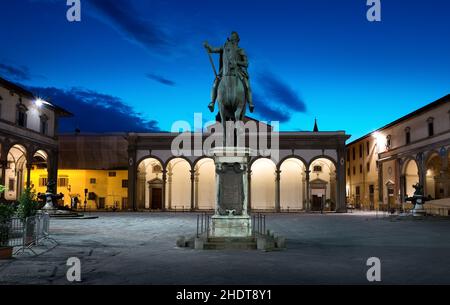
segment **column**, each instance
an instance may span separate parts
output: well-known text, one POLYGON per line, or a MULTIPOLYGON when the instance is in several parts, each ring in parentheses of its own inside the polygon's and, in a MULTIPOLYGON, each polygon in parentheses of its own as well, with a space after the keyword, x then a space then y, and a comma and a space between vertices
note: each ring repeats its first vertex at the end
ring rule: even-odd
POLYGON ((281 174, 281 170, 277 169, 275 172, 276 176, 275 181, 275 212, 281 212, 280 197, 280 184, 281 174))
POLYGON ((172 208, 172 177, 173 175, 170 164, 169 165, 169 169, 167 173, 168 179, 168 209, 171 210, 172 208))
POLYGON ((26 187, 29 188, 31 187, 31 172, 32 166, 31 162, 27 162, 26 168, 27 170, 27 174, 26 187))
POLYGON ((450 182, 449 167, 448 152, 445 148, 441 148, 440 154, 441 158, 442 167, 441 172, 441 176, 442 186, 444 190, 444 198, 446 198, 450 197, 450 182))
POLYGON ((338 148, 337 153, 337 164, 336 175, 337 193, 336 212, 345 213, 347 212, 346 197, 346 161, 345 146, 343 146, 338 148))
POLYGON ((247 205, 248 213, 252 212, 251 211, 251 178, 252 172, 250 168, 248 168, 247 173, 247 179, 248 183, 247 184, 248 188, 248 192, 247 193, 248 197, 247 205))
POLYGON ((54 150, 52 151, 51 151, 48 157, 47 164, 47 169, 48 181, 53 181, 56 183, 54 188, 54 192, 57 193, 58 172, 58 154, 59 154, 58 150, 54 150))
MULTIPOLYGON (((163 211, 166 211, 166 192, 167 174, 167 170, 165 169, 163 169, 162 174, 162 197, 163 207, 163 211)), ((170 210, 170 207, 169 208, 170 210)))
POLYGON ((137 173, 137 168, 138 164, 136 164, 136 160, 137 154, 135 142, 136 141, 135 137, 130 136, 128 140, 129 140, 128 151, 128 208, 132 208, 134 212, 137 211, 136 193, 137 173))
POLYGON ((376 162, 378 162, 377 167, 378 165, 378 199, 379 203, 378 205, 380 209, 380 204, 383 204, 384 202, 384 197, 383 193, 384 189, 383 182, 383 163, 378 161, 376 162))
POLYGON ((198 194, 199 180, 199 173, 198 168, 195 172, 194 186, 195 190, 194 194, 195 194, 194 200, 195 202, 194 206, 195 210, 198 210, 199 208, 198 198, 199 198, 198 194))
POLYGON ((310 189, 310 175, 311 171, 310 170, 306 170, 305 172, 306 190, 306 200, 305 209, 306 211, 310 211, 310 196, 311 198, 310 189))
POLYGON ((191 176, 190 174, 191 186, 191 190, 190 195, 191 193, 190 204, 190 210, 193 211, 195 210, 194 193, 195 174, 195 170, 190 170, 191 176))
MULTIPOLYGON (((0 184, 6 187, 6 169, 8 164, 7 159, 7 152, 4 148, 4 144, 2 144, 2 146, 0 156, 1 175, 1 177, 0 184)), ((0 199, 4 199, 5 197, 5 192, 4 192, 0 194, 0 199)))

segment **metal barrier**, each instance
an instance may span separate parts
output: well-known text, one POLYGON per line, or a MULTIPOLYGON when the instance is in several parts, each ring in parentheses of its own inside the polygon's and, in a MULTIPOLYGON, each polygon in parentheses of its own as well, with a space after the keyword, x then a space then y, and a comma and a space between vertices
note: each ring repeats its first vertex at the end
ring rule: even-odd
POLYGON ((35 215, 24 220, 20 218, 12 218, 10 223, 9 238, 8 246, 18 248, 13 254, 23 253, 26 251, 30 251, 37 256, 37 253, 32 248, 36 246, 42 245, 44 241, 50 241, 56 246, 58 243, 52 237, 51 239, 49 231, 50 225, 50 216, 46 213, 35 215))
POLYGON ((252 216, 252 227, 253 233, 254 235, 258 234, 265 235, 266 233, 266 216, 260 213, 257 214, 252 216))
POLYGON ((197 215, 197 238, 201 235, 205 234, 206 232, 206 237, 210 236, 209 235, 209 228, 210 220, 212 215, 206 213, 202 213, 197 215))

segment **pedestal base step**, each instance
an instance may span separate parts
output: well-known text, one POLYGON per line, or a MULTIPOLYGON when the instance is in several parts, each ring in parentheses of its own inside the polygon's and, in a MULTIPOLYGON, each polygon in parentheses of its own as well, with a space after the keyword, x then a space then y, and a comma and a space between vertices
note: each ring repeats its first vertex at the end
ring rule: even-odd
POLYGON ((215 237, 214 238, 210 238, 203 244, 203 249, 208 250, 223 250, 227 249, 244 250, 257 250, 257 244, 256 239, 252 237, 237 238, 215 237))

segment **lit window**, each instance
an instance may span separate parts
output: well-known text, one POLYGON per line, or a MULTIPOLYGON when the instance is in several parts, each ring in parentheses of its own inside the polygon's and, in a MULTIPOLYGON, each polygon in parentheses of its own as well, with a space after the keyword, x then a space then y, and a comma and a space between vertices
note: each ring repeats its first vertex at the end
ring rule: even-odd
POLYGON ((67 187, 69 184, 69 178, 67 177, 59 177, 58 180, 58 187, 67 187))
POLYGON ((39 187, 43 187, 47 186, 48 182, 48 178, 46 177, 40 177, 39 180, 39 187))

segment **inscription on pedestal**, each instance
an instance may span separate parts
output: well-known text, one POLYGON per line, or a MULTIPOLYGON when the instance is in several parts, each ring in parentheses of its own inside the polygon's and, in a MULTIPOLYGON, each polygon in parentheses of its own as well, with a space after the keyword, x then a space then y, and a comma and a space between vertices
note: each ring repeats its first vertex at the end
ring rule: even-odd
POLYGON ((246 169, 241 167, 239 163, 223 163, 216 168, 219 180, 218 213, 223 216, 228 215, 243 215, 243 204, 245 196, 244 193, 243 176, 246 169))

